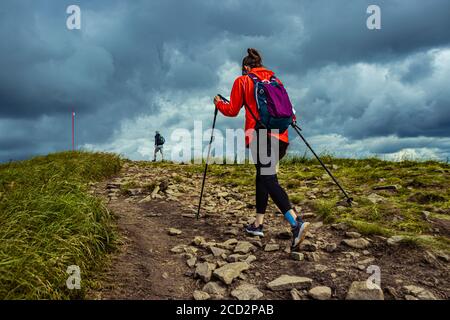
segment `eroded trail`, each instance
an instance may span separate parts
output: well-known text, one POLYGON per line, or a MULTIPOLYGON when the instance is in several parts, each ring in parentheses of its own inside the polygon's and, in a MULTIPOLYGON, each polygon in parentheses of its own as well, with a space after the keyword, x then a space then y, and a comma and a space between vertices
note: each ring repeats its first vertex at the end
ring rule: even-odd
POLYGON ((365 237, 351 230, 345 224, 324 225, 310 208, 301 208, 306 220, 312 222, 312 228, 299 253, 292 254, 289 249, 289 229, 273 207, 266 220, 264 238, 247 237, 242 229, 253 216, 253 198, 251 192, 239 192, 220 185, 220 181, 210 181, 205 191, 204 216, 197 221, 194 214, 198 199, 200 176, 182 168, 147 166, 137 163, 127 163, 119 176, 96 186, 94 191, 105 199, 109 208, 118 218, 117 222, 123 243, 105 273, 99 290, 90 293, 90 297, 96 299, 200 299, 208 298, 233 299, 339 299, 352 298, 417 299, 429 298, 448 299, 450 295, 450 281, 447 256, 434 253, 417 247, 400 245, 381 237, 365 237), (372 275, 366 272, 370 270, 380 269, 381 289, 368 290, 358 287, 355 281, 365 282, 372 275))

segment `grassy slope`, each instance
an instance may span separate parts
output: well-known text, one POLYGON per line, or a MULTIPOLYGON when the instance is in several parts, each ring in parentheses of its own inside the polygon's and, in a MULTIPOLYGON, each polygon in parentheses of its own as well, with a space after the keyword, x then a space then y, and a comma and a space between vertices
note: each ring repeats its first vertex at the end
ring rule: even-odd
MULTIPOLYGON (((450 220, 450 165, 434 161, 420 162, 409 161, 391 162, 374 159, 353 160, 324 157, 323 159, 332 172, 358 204, 350 208, 337 208, 336 202, 342 199, 342 194, 316 160, 300 158, 283 159, 280 169, 279 180, 285 186, 292 202, 304 208, 313 207, 328 223, 342 221, 346 221, 364 234, 374 234, 386 236, 395 235, 404 235, 407 241, 423 244, 448 251, 450 247, 450 239, 442 235, 434 234, 433 225, 424 218, 423 211, 431 212, 430 218, 450 220), (394 185, 400 186, 398 191, 374 191, 373 186, 394 185), (373 192, 385 198, 383 202, 375 204, 366 199, 373 192)), ((215 181, 253 194, 254 182, 254 169, 252 165, 209 165, 208 176, 215 181)), ((184 169, 201 174, 204 166, 188 165, 184 169)), ((169 168, 175 165, 166 163, 169 168)))
MULTIPOLYGON (((114 247, 115 233, 111 217, 100 201, 88 193, 89 183, 103 179, 116 173, 120 167, 120 160, 116 155, 66 152, 16 163, 0 165, 0 299, 29 299, 48 298, 53 299, 82 298, 87 288, 94 284, 91 275, 101 265, 104 254, 114 247), (67 270, 68 265, 77 265, 81 268, 82 290, 71 291, 66 288, 67 270)), ((325 157, 325 161, 335 175, 359 204, 351 208, 337 208, 335 204, 342 195, 316 161, 302 158, 288 159, 282 162, 279 177, 282 185, 286 186, 292 202, 303 207, 314 207, 326 222, 347 221, 363 233, 385 235, 402 234, 410 236, 411 241, 449 250, 450 244, 448 237, 432 235, 432 224, 423 218, 422 210, 431 211, 430 217, 449 220, 450 214, 450 165, 434 162, 387 162, 376 159, 348 160, 325 157), (373 186, 395 184, 402 187, 396 192, 372 191, 373 186), (367 200, 367 196, 374 192, 386 198, 384 202, 374 204, 367 200)), ((211 165, 208 174, 210 184, 219 183, 252 194, 254 186, 254 169, 252 165, 211 165)), ((203 165, 185 165, 181 169, 194 173, 203 173, 203 165)), ((179 171, 181 166, 169 163, 142 163, 146 166, 156 165, 179 171)))
POLYGON ((0 299, 62 299, 82 297, 91 283, 89 275, 93 269, 100 265, 102 255, 113 247, 115 235, 112 222, 112 217, 100 201, 88 193, 89 183, 103 179, 116 173, 120 168, 120 160, 117 156, 108 154, 75 152, 68 152, 48 155, 21 162, 0 165, 0 299), (67 269, 71 265, 77 265, 81 268, 82 290, 70 290, 66 289, 67 269))

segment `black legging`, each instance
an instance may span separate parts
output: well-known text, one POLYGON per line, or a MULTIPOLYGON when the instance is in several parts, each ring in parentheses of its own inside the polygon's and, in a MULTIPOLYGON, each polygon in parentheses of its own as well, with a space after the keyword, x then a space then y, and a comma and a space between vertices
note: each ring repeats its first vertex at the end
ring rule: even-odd
POLYGON ((251 149, 256 169, 256 213, 260 214, 264 214, 267 208, 269 195, 280 210, 283 215, 292 208, 287 194, 283 188, 279 184, 276 172, 276 165, 285 155, 289 144, 272 137, 260 133, 261 138, 267 137, 267 148, 260 146, 259 139, 255 138, 251 144, 251 149), (278 143, 278 150, 275 149, 278 143))

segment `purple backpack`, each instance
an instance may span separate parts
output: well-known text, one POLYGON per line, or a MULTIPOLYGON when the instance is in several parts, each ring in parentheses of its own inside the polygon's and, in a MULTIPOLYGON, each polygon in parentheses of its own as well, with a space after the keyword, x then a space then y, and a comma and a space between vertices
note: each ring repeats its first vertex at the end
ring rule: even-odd
POLYGON ((248 76, 253 80, 255 87, 255 98, 260 118, 258 121, 254 114, 250 111, 255 120, 260 123, 260 126, 267 129, 278 129, 280 133, 284 132, 292 123, 294 114, 292 105, 289 98, 288 94, 283 85, 276 81, 275 76, 271 76, 270 81, 259 79, 255 74, 249 73, 248 76))

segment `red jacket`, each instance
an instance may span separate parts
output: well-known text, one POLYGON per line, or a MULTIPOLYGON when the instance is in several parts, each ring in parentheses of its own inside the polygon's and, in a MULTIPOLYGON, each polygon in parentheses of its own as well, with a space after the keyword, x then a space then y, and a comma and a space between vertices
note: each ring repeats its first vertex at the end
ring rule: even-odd
MULTIPOLYGON (((230 100, 230 104, 221 100, 215 104, 216 106, 223 115, 231 117, 236 117, 239 113, 240 109, 245 105, 252 110, 253 114, 259 119, 259 115, 257 109, 257 105, 254 94, 254 84, 248 75, 244 75, 238 77, 234 82, 231 93, 230 100)), ((250 113, 245 107, 245 138, 246 146, 249 145, 256 122, 250 113)), ((256 75, 262 80, 269 80, 274 73, 271 71, 263 67, 252 68, 250 72, 256 75)), ((277 134, 271 133, 271 135, 287 143, 289 142, 288 135, 288 130, 287 130, 281 134, 277 134)), ((277 79, 280 85, 281 81, 277 79)))

